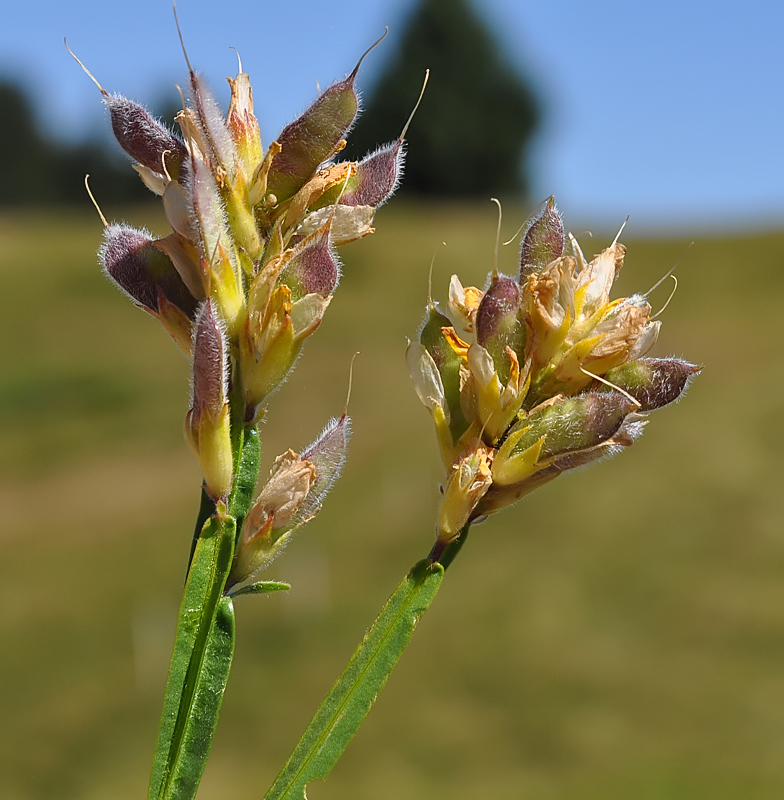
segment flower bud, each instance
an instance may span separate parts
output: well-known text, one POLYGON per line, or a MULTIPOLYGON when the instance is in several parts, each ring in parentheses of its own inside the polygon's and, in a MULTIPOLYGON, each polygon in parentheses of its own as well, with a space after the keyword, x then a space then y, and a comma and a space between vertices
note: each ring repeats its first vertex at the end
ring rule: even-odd
MULTIPOLYGON (((656 410, 679 399, 685 391, 695 375, 700 372, 701 367, 677 358, 644 358, 626 364, 609 371, 605 376, 607 381, 630 394, 640 403, 640 411, 645 412, 656 410)), ((612 391, 611 387, 600 385, 594 391, 612 391)))
POLYGON ((589 393, 570 398, 561 398, 549 403, 543 404, 514 426, 498 452, 492 469, 494 482, 503 485, 511 485, 519 482, 561 456, 594 447, 609 439, 618 431, 627 415, 635 408, 634 402, 617 392, 607 393, 589 393))
POLYGON ((187 163, 187 150, 183 142, 173 133, 152 116, 143 106, 119 95, 111 95, 104 93, 104 102, 109 109, 112 127, 115 137, 124 151, 142 165, 156 173, 163 173, 165 160, 165 170, 174 178, 180 177, 183 165, 187 163))
POLYGON ((136 303, 157 316, 159 312, 159 298, 161 294, 189 318, 194 316, 197 305, 196 298, 191 294, 168 256, 157 247, 153 238, 147 231, 134 229, 126 225, 111 224, 104 229, 104 239, 99 251, 99 258, 107 276, 136 303))
POLYGON ((562 218, 556 206, 553 195, 534 212, 527 222, 525 230, 521 240, 520 261, 520 275, 521 281, 531 274, 540 271, 550 263, 564 254, 565 242, 565 236, 562 218))
POLYGON ((233 465, 230 435, 230 417, 227 390, 228 361, 226 340, 222 326, 213 311, 211 301, 207 300, 202 306, 196 319, 193 350, 192 406, 186 418, 186 434, 200 463, 208 495, 217 500, 226 497, 231 487, 233 476, 233 465))

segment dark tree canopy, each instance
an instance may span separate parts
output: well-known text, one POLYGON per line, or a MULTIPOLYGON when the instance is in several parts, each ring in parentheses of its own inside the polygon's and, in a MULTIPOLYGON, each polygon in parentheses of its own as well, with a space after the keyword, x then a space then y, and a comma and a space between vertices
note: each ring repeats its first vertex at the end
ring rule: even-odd
POLYGON ((403 192, 414 194, 459 197, 527 192, 528 186, 524 166, 524 152, 537 125, 539 114, 535 96, 514 68, 500 55, 498 44, 468 0, 421 0, 407 21, 399 48, 373 89, 353 135, 352 156, 360 155, 378 143, 394 139, 400 131, 421 87, 426 67, 431 71, 427 91, 409 132, 403 192))
POLYGON ((33 106, 20 88, 11 83, 0 81, 0 151, 6 155, 0 185, 0 207, 70 203, 90 205, 84 186, 84 176, 89 173, 91 188, 101 203, 146 201, 151 196, 118 147, 98 140, 69 144, 58 142, 43 131, 35 115, 33 106))

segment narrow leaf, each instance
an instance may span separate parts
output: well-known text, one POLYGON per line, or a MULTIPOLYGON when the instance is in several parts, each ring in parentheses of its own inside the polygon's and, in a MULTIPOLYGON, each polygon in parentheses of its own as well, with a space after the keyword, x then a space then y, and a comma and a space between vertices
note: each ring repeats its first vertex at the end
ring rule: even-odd
POLYGON ((311 781, 325 779, 364 720, 375 700, 412 636, 415 626, 436 595, 443 576, 443 568, 426 560, 416 565, 397 588, 366 635, 344 671, 316 713, 293 753, 267 794, 265 800, 306 800, 306 787, 311 781))
POLYGON ((148 794, 149 800, 190 800, 194 795, 207 758, 233 653, 234 623, 232 602, 221 595, 232 561, 235 532, 234 518, 214 516, 207 520, 197 541, 182 600, 148 794))
POLYGON ((261 594, 288 590, 292 587, 288 583, 273 581, 259 581, 239 588, 230 592, 229 595, 231 598, 246 594, 261 594))

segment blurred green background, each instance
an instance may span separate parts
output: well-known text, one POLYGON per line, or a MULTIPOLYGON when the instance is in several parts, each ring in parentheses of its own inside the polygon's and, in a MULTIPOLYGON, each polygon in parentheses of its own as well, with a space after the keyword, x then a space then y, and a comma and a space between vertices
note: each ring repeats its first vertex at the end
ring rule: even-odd
MULTIPOLYGON (((666 312, 656 355, 680 354, 706 367, 682 403, 654 414, 643 440, 614 460, 562 478, 476 528, 364 727, 328 781, 310 788, 313 800, 521 797, 554 800, 642 798, 780 798, 784 792, 784 506, 780 489, 782 359, 780 337, 784 232, 698 240, 678 270, 681 287, 666 312)), ((101 276, 94 255, 102 230, 96 215, 43 209, 0 215, 1 340, 0 409, 2 654, 0 668, 0 795, 9 800, 120 800, 144 796, 198 494, 199 471, 180 433, 188 401, 188 365, 156 322, 137 310, 101 276)), ((355 430, 345 472, 318 519, 303 530, 265 576, 294 584, 288 596, 242 597, 237 602, 239 646, 200 800, 261 797, 380 606, 411 564, 429 551, 440 473, 430 419, 410 386, 404 363, 405 337, 415 332, 423 311, 430 257, 440 242, 433 279, 435 299, 444 299, 450 273, 480 285, 494 258, 495 212, 490 202, 473 205, 395 205, 378 213, 376 234, 345 249, 343 283, 295 373, 273 401, 263 433, 265 470, 283 449, 304 447, 343 406, 350 358, 358 350, 351 407, 355 430)), ((675 263, 689 240, 633 240, 615 295, 645 290, 675 263)), ((165 233, 162 218, 132 207, 112 215, 165 233)), ((510 237, 526 210, 507 207, 504 234, 510 237)), ((513 272, 516 255, 512 246, 501 252, 501 271, 513 272)), ((609 230, 585 245, 597 253, 615 234, 609 230)), ((662 286, 652 303, 662 305, 669 291, 662 286)))

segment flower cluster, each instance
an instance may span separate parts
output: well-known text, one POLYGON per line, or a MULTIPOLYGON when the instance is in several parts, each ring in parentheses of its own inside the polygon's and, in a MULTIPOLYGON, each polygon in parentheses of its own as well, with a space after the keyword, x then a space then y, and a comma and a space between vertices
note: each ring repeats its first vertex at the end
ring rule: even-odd
POLYGON ((587 464, 632 444, 642 434, 647 414, 677 399, 699 368, 678 358, 644 358, 657 339, 660 322, 651 319, 651 307, 642 295, 610 301, 610 292, 627 250, 616 241, 588 263, 574 237, 565 233, 561 217, 551 197, 528 219, 521 241, 519 274, 512 278, 492 272, 486 291, 462 286, 456 275, 452 277, 445 312, 430 300, 419 340, 408 345, 407 362, 418 395, 432 415, 447 476, 438 516, 435 557, 468 523, 511 504, 544 483, 573 468, 587 464))
MULTIPOLYGON (((286 126, 265 151, 261 141, 248 75, 241 71, 231 80, 231 103, 224 117, 200 75, 189 70, 189 98, 176 118, 182 135, 175 134, 135 102, 101 89, 115 135, 147 187, 160 197, 172 232, 161 239, 123 224, 106 224, 100 258, 106 274, 141 308, 158 319, 193 363, 192 402, 186 420, 186 435, 201 465, 205 489, 219 510, 227 504, 238 473, 236 442, 242 430, 253 429, 264 414, 265 402, 291 371, 305 340, 319 327, 339 280, 340 267, 335 248, 371 233, 374 212, 396 189, 402 165, 403 135, 359 162, 335 161, 359 110, 355 81, 362 58, 350 75, 328 87, 302 115, 286 126)), ((345 415, 331 422, 320 438, 300 456, 291 450, 277 459, 268 484, 261 490, 245 520, 234 570, 235 582, 244 579, 275 552, 290 531, 313 515, 341 467, 350 424, 345 415)))

